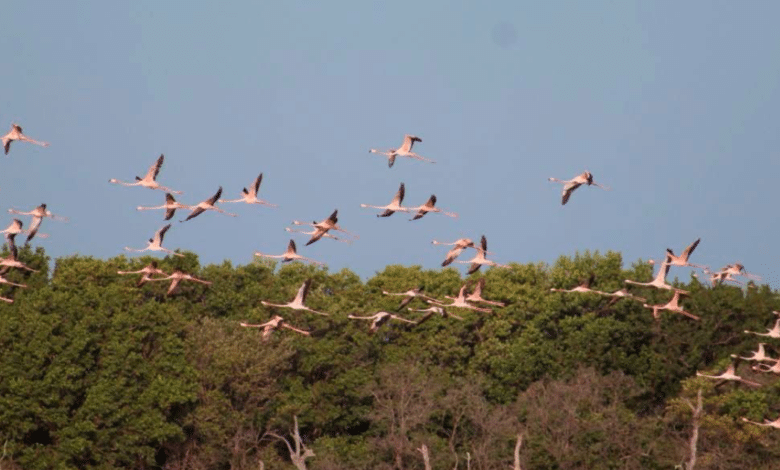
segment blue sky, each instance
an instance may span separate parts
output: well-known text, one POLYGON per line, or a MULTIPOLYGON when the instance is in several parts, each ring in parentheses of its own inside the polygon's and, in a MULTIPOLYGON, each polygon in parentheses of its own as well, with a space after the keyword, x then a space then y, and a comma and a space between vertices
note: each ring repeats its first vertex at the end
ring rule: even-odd
MULTIPOLYGON (((486 235, 497 262, 547 262, 588 249, 622 251, 625 263, 662 255, 666 246, 680 251, 699 236, 703 239, 692 260, 717 268, 737 260, 775 287, 780 286, 774 183, 778 173, 780 86, 780 4, 773 2, 473 2, 237 2, 199 6, 188 2, 58 2, 18 2, 6 9, 0 39, 5 51, 0 100, 0 131, 18 121, 29 136, 51 142, 49 149, 15 143, 0 175, 1 207, 29 209, 45 201, 53 212, 71 218, 67 224, 46 220, 42 229, 52 238, 36 241, 55 257, 76 254, 107 258, 122 254, 124 246, 140 247, 163 224, 161 212, 136 212, 135 206, 162 204, 163 192, 108 184, 110 178, 129 180, 144 173, 161 152, 167 156, 158 181, 185 192, 178 200, 194 204, 224 187, 223 197, 233 198, 262 171, 261 197, 280 205, 279 209, 233 204, 222 207, 241 215, 236 219, 209 212, 169 230, 164 246, 195 251, 204 263, 250 263, 253 252, 282 253, 291 235, 283 230, 292 219, 321 220, 338 207, 342 226, 361 235, 352 247, 325 239, 299 252, 327 263, 332 271, 347 267, 366 278, 390 263, 437 268, 447 250, 431 246, 430 241, 486 235), (441 207, 460 213, 458 220, 432 214, 412 223, 404 213, 381 220, 359 204, 387 204, 401 181, 406 184, 406 205, 420 205, 433 193, 441 207), (369 147, 397 147, 407 132, 424 139, 415 149, 438 164, 400 159, 391 170, 369 147), (560 187, 547 181, 548 176, 569 179, 586 169, 613 191, 579 188, 565 207, 560 206, 560 187)), ((673 273, 687 279, 686 269, 673 273)))

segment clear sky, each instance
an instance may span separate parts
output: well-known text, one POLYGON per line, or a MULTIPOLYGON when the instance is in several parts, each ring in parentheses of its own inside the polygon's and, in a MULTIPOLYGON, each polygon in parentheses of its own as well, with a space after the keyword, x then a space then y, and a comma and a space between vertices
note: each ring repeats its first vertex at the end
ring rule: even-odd
MULTIPOLYGON (((680 251, 699 236, 703 239, 692 260, 717 268, 737 260, 775 287, 780 286, 777 199, 780 91, 780 3, 771 1, 456 2, 452 1, 334 2, 292 1, 178 2, 52 2, 15 2, 5 8, 0 36, 4 57, 0 83, 0 132, 19 122, 28 136, 51 142, 49 149, 15 143, 0 172, 0 206, 30 209, 44 201, 52 212, 71 218, 67 224, 45 220, 42 230, 52 238, 36 241, 53 257, 77 254, 106 258, 122 254, 124 246, 139 247, 163 224, 162 212, 136 212, 135 206, 162 204, 163 192, 108 184, 110 178, 133 180, 162 153, 167 157, 158 181, 185 192, 178 200, 194 204, 224 187, 224 198, 233 198, 261 172, 265 174, 260 196, 280 205, 279 209, 226 203, 223 208, 241 214, 237 219, 209 212, 183 225, 178 212, 163 245, 197 252, 203 263, 250 263, 253 252, 282 253, 291 235, 283 230, 292 219, 321 220, 338 207, 341 225, 361 236, 352 246, 324 239, 307 248, 300 236, 299 253, 326 262, 334 272, 346 266, 366 279, 390 263, 437 268, 447 250, 429 242, 486 235, 497 262, 547 262, 585 250, 620 250, 626 263, 663 255, 665 247, 680 251), (381 220, 359 203, 387 205, 401 182, 406 183, 406 205, 418 205, 436 193, 440 207, 460 213, 458 220, 432 214, 412 223, 405 213, 381 220), (407 132, 424 139, 415 149, 436 165, 400 158, 392 169, 368 148, 397 147, 407 132), (560 186, 547 181, 547 177, 570 178, 587 169, 613 190, 579 188, 565 207, 560 206, 560 186)), ((687 269, 672 272, 686 280, 687 269)))

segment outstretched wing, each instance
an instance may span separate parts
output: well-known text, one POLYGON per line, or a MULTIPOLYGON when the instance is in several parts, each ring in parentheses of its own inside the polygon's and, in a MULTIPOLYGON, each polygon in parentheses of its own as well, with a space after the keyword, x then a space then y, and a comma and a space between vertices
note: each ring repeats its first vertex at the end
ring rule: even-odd
POLYGON ((157 177, 164 161, 164 156, 162 153, 153 165, 151 165, 144 179, 149 178, 155 180, 157 177))
POLYGON ((392 203, 399 205, 401 204, 404 198, 405 194, 405 187, 404 183, 401 183, 398 190, 393 199, 391 202, 392 203))
POLYGON ((263 177, 263 173, 260 173, 259 175, 254 182, 253 186, 254 190, 254 194, 257 195, 259 190, 259 188, 262 182, 263 177))
POLYGON ((171 225, 172 224, 168 224, 156 232, 153 239, 161 245, 163 241, 166 232, 170 229, 171 225))
POLYGON ((189 215, 184 221, 188 221, 204 212, 206 210, 200 207, 196 207, 189 215))
POLYGON ((222 192, 222 187, 220 186, 218 190, 211 198, 206 201, 209 205, 214 205, 221 196, 222 192))
POLYGON ((687 260, 696 248, 700 242, 700 238, 693 243, 688 247, 686 248, 682 254, 683 257, 687 260))

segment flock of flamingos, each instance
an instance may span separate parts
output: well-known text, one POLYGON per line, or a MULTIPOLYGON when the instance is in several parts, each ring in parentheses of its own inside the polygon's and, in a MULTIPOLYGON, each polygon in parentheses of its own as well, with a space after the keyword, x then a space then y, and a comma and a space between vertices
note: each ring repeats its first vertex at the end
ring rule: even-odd
MULTIPOLYGON (((665 282, 671 266, 698 268, 706 274, 713 286, 726 281, 740 283, 736 276, 758 279, 738 263, 728 265, 715 273, 706 267, 690 263, 689 259, 699 243, 699 238, 678 256, 668 248, 655 276, 649 283, 625 279, 625 284, 670 291, 673 297, 665 304, 651 305, 625 288, 610 293, 591 289, 593 274, 571 289, 550 289, 555 292, 595 294, 612 297, 614 302, 623 299, 643 302, 643 306, 651 310, 654 318, 659 321, 662 310, 680 314, 697 321, 699 317, 684 310, 681 300, 689 293, 665 282)), ((468 281, 460 289, 456 297, 444 296, 452 302, 446 303, 423 294, 420 286, 401 293, 382 292, 386 295, 404 297, 397 309, 425 313, 422 317, 412 321, 396 313, 381 311, 369 316, 349 315, 351 319, 371 321, 370 332, 374 333, 384 324, 391 320, 418 325, 435 315, 460 320, 464 318, 448 312, 447 307, 489 313, 493 310, 479 304, 505 307, 504 303, 481 298, 486 278, 481 278, 475 283, 468 281), (424 309, 408 307, 415 298, 425 302, 429 307, 424 309)), ((221 200, 222 187, 211 197, 192 206, 177 202, 173 195, 182 193, 158 184, 157 179, 165 158, 161 154, 142 179, 136 175, 134 183, 110 178, 109 182, 126 186, 138 186, 166 192, 164 205, 149 207, 140 206, 138 210, 165 210, 164 220, 169 221, 178 209, 191 211, 182 222, 188 221, 207 211, 214 211, 230 216, 237 216, 218 207, 216 203, 243 203, 277 207, 258 197, 263 175, 257 177, 249 189, 243 188, 240 199, 221 200)), ((44 218, 67 220, 48 211, 45 203, 28 212, 9 209, 9 213, 31 216, 31 222, 25 231, 23 221, 16 219, 3 231, 10 249, 9 256, 0 259, 0 283, 18 287, 27 286, 9 281, 3 276, 12 268, 34 271, 17 259, 16 234, 27 234, 26 244, 35 237, 44 218)), ((452 246, 441 265, 446 266, 454 262, 469 264, 468 274, 476 273, 483 265, 504 268, 510 267, 488 259, 487 239, 483 234, 478 245, 470 239, 462 238, 450 243, 433 240, 432 244, 452 246), (468 261, 456 260, 469 247, 477 253, 468 261)), ((780 359, 767 356, 764 343, 759 343, 757 351, 746 357, 731 355, 734 360, 723 374, 707 375, 697 371, 697 376, 718 380, 718 385, 733 381, 756 387, 762 385, 736 375, 740 361, 757 362, 751 369, 757 372, 780 374, 780 359)), ((309 231, 287 227, 287 231, 310 236, 306 246, 325 238, 350 243, 358 237, 340 227, 337 210, 320 222, 293 221, 292 225, 312 227, 309 231), (343 238, 332 235, 331 231, 341 233, 343 238)), ((437 198, 433 194, 424 204, 414 207, 403 207, 405 188, 402 182, 397 192, 389 204, 382 206, 361 204, 361 207, 383 210, 377 217, 388 217, 397 212, 414 213, 412 220, 417 220, 429 213, 438 213, 451 217, 458 215, 436 207, 437 198)), ((208 285, 212 283, 178 270, 169 275, 158 268, 155 261, 137 271, 117 271, 121 275, 141 275, 137 285, 158 281, 171 281, 167 294, 171 295, 181 281, 191 281, 208 285)), ((411 151, 414 144, 422 141, 418 136, 406 135, 400 148, 384 150, 370 149, 369 153, 384 155, 392 168, 398 156, 431 163, 436 163, 411 151)), ((569 180, 549 178, 551 182, 563 184, 561 204, 566 205, 575 190, 584 185, 610 189, 595 182, 591 173, 586 171, 569 180)), ((283 328, 308 337, 310 332, 291 326, 282 316, 277 315, 262 324, 239 323, 244 327, 262 329, 262 339, 268 339, 274 331, 283 328)), ((313 310, 304 304, 312 281, 307 279, 298 290, 293 300, 285 304, 261 303, 267 307, 299 310, 321 315, 330 314, 313 310)), ((176 256, 184 256, 162 246, 165 235, 172 225, 168 224, 158 230, 143 248, 124 248, 132 252, 159 251, 176 256)), ((1 138, 6 156, 13 141, 25 142, 46 147, 50 144, 26 137, 19 125, 13 123, 9 132, 1 138)), ((299 261, 323 264, 298 254, 295 242, 291 239, 284 254, 273 255, 256 252, 254 256, 279 259, 283 262, 299 261)), ((780 340, 780 317, 767 333, 744 332, 780 340)), ((746 422, 780 429, 780 418, 759 423, 742 418, 746 422)), ((13 299, 0 297, 3 302, 13 303, 13 299)), ((780 312, 772 312, 779 317, 780 312)))

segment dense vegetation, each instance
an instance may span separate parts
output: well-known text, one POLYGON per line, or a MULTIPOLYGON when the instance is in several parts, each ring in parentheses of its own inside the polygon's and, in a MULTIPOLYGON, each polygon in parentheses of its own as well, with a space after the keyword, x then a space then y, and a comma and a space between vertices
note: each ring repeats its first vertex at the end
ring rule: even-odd
MULTIPOLYGON (((755 389, 731 383, 716 388, 714 381, 694 376, 697 370, 721 373, 734 353, 747 354, 759 341, 742 330, 765 331, 780 303, 768 286, 708 288, 692 277, 683 288, 692 291, 684 306, 703 319, 699 322, 666 312, 658 323, 641 303, 592 295, 550 293, 550 287, 570 288, 592 272, 596 275, 595 289, 614 292, 627 278, 649 280, 653 268, 641 263, 624 270, 619 253, 588 254, 559 259, 555 266, 517 264, 476 274, 487 278, 485 297, 510 304, 489 314, 457 311, 464 321, 436 317, 418 326, 391 322, 371 336, 366 322, 347 319, 349 313, 367 314, 396 308, 400 298, 384 296, 380 291, 402 292, 420 284, 432 296, 454 295, 464 281, 455 269, 425 271, 418 267, 389 266, 365 283, 347 269, 337 273, 297 264, 280 267, 263 261, 233 268, 229 263, 200 267, 195 255, 159 261, 166 273, 178 268, 214 282, 212 286, 183 282, 176 294, 166 297, 167 283, 158 282, 135 288, 137 277, 116 275, 118 269, 140 268, 152 258, 100 260, 81 256, 57 259, 50 275, 44 251, 21 250, 20 257, 40 273, 10 272, 9 279, 30 285, 9 294, 16 302, 0 308, 0 469, 224 469, 293 468, 285 437, 291 445, 295 416, 303 443, 315 453, 305 463, 311 469, 424 469, 419 447, 428 446, 432 469, 511 469, 518 434, 523 436, 520 458, 522 469, 668 469, 688 466, 693 422, 699 426, 696 469, 776 469, 780 460, 780 431, 743 423, 740 418, 775 419, 780 412, 780 388, 773 375, 755 374, 743 363, 738 372, 765 385, 755 389), (256 330, 240 328, 240 320, 264 322, 276 312, 312 335, 308 338, 281 329, 265 343, 256 330), (259 301, 288 302, 307 278, 314 280, 307 304, 331 317, 264 308, 259 301), (693 420, 698 390, 702 391, 702 414, 693 420)), ((669 293, 638 289, 652 304, 668 300, 669 293)))

